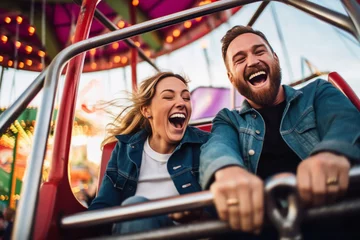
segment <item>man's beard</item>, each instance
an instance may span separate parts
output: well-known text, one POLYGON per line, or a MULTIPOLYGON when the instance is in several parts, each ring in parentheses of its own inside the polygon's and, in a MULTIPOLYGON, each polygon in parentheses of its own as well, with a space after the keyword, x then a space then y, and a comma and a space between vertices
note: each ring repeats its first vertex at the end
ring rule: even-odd
POLYGON ((253 92, 250 87, 251 83, 247 81, 243 78, 244 79, 235 79, 236 87, 239 93, 249 100, 250 100, 258 105, 263 106, 268 106, 273 104, 279 91, 282 76, 281 75, 281 70, 280 66, 278 62, 275 61, 270 70, 269 67, 262 63, 263 66, 255 67, 257 68, 252 68, 251 73, 245 74, 243 75, 249 76, 253 73, 263 70, 267 72, 270 83, 270 87, 266 89, 261 89, 261 91, 253 92))

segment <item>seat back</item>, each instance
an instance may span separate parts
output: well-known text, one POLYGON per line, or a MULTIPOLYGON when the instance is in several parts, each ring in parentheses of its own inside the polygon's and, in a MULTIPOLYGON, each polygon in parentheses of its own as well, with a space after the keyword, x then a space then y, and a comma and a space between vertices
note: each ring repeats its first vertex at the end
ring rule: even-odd
MULTIPOLYGON (((102 156, 99 173, 98 180, 98 186, 97 193, 100 188, 102 181, 103 178, 105 174, 106 168, 111 156, 111 154, 116 144, 116 142, 110 142, 112 143, 108 143, 103 147, 102 156)), ((211 123, 206 122, 208 123, 198 123, 194 125, 192 123, 191 125, 196 127, 204 131, 209 132, 211 131, 212 123, 210 122, 211 123)))
POLYGON ((356 94, 343 78, 336 72, 331 72, 328 76, 328 81, 334 85, 337 88, 344 93, 344 95, 348 97, 349 99, 360 112, 360 100, 358 96, 356 94))

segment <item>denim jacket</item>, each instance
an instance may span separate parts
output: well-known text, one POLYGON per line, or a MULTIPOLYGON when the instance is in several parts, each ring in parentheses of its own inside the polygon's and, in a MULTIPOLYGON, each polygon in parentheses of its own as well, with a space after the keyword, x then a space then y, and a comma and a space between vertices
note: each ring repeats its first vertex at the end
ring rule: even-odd
MULTIPOLYGON (((115 136, 118 141, 113 151, 106 170, 98 195, 93 201, 89 208, 91 210, 121 205, 124 200, 134 195, 136 191, 140 170, 144 144, 149 134, 146 130, 142 130, 134 134, 122 135, 115 136)), ((199 183, 199 158, 201 145, 207 141, 210 134, 193 127, 188 126, 183 138, 170 157, 167 163, 168 171, 179 193, 183 194, 201 191, 201 187, 199 183)), ((156 185, 153 190, 156 191, 156 185)))
MULTIPOLYGON (((286 104, 280 126, 280 133, 286 143, 302 160, 314 154, 325 151, 329 151, 346 156, 350 160, 360 160, 360 113, 342 93, 325 80, 317 80, 300 89, 296 90, 288 86, 284 86, 286 98, 286 104)), ((255 175, 263 146, 265 133, 265 124, 261 115, 245 101, 240 111, 224 109, 219 112, 213 121, 212 135, 207 143, 202 146, 200 160, 200 181, 204 189, 208 188, 216 171, 227 166, 236 165, 244 168, 255 175)))

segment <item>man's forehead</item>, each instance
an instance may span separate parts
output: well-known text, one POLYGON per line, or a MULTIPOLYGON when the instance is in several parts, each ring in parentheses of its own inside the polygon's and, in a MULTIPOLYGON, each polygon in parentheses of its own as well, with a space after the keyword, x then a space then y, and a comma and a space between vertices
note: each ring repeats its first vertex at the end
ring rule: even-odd
POLYGON ((268 47, 268 45, 264 39, 258 35, 257 34, 249 33, 244 33, 235 38, 229 45, 227 53, 227 55, 231 54, 231 55, 235 54, 240 51, 245 51, 250 50, 253 46, 262 44, 268 47))

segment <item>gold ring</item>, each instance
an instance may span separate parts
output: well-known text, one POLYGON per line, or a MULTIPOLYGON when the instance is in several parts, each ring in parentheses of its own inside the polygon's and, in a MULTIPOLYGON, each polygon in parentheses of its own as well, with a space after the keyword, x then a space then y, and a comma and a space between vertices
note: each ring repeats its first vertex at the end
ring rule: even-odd
POLYGON ((236 198, 228 198, 226 202, 227 206, 234 206, 239 204, 239 200, 236 198))
POLYGON ((326 184, 329 185, 337 185, 338 183, 338 178, 336 177, 330 177, 326 180, 326 184))

